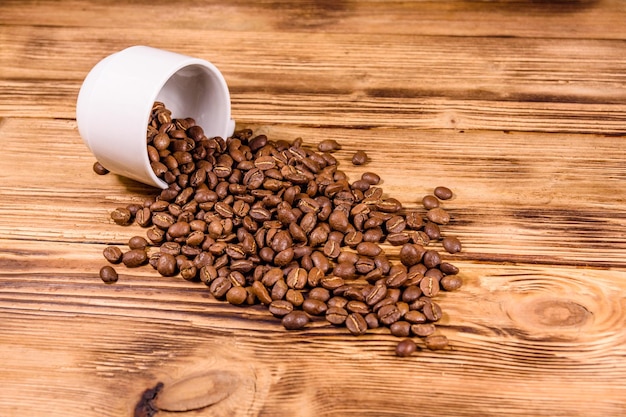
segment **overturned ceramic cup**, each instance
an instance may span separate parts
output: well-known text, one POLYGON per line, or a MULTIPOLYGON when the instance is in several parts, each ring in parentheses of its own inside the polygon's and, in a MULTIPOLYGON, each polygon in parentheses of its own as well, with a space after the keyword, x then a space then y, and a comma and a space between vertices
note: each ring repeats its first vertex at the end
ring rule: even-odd
POLYGON ((156 176, 152 169, 147 151, 147 131, 151 110, 155 101, 163 102, 172 113, 172 118, 193 118, 204 130, 206 136, 227 138, 233 134, 235 123, 231 118, 231 105, 228 87, 220 71, 210 62, 168 51, 145 46, 133 46, 106 57, 91 70, 83 82, 77 99, 76 116, 79 133, 98 161, 109 171, 156 187, 167 188, 168 184, 156 176))

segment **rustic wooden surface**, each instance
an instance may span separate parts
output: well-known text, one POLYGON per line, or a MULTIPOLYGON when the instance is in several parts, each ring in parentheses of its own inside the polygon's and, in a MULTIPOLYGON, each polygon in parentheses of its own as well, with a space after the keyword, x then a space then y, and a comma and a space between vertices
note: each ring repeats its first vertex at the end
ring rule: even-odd
POLYGON ((212 406, 172 416, 626 416, 626 1, 614 0, 405 1, 293 1, 167 2, 9 1, 0 4, 0 416, 130 416, 142 393, 160 381, 181 390, 211 385, 216 374, 235 382, 232 395, 212 406), (457 193, 446 205, 454 218, 446 230, 462 239, 465 251, 452 257, 466 282, 462 290, 439 297, 445 316, 439 330, 452 341, 448 350, 399 359, 392 354, 397 339, 380 331, 356 338, 320 322, 301 332, 286 332, 264 309, 233 307, 212 299, 204 286, 157 276, 150 267, 121 271, 120 282, 107 287, 97 277, 105 244, 124 243, 140 229, 114 226, 107 215, 112 209, 152 194, 149 188, 113 175, 98 178, 90 169, 94 160, 75 129, 75 100, 84 76, 101 58, 133 44, 145 44, 207 59, 219 67, 231 88, 233 113, 239 127, 252 127, 276 139, 303 137, 308 144, 332 137, 345 145, 338 157, 352 177, 363 170, 347 163, 351 151, 364 148, 373 159, 365 168, 381 173, 386 191, 410 206, 438 185, 447 185, 457 193))

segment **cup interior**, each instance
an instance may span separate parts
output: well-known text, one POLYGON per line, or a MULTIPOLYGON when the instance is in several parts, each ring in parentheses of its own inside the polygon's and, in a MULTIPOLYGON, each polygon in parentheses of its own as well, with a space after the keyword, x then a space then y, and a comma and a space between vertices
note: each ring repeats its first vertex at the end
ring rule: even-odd
POLYGON ((228 123, 230 119, 230 99, 224 83, 215 73, 205 66, 193 64, 181 68, 172 75, 163 86, 155 99, 161 101, 171 110, 173 118, 182 118, 191 117, 195 119, 197 125, 203 127, 206 137, 212 137, 219 136, 225 138, 228 134, 228 123))

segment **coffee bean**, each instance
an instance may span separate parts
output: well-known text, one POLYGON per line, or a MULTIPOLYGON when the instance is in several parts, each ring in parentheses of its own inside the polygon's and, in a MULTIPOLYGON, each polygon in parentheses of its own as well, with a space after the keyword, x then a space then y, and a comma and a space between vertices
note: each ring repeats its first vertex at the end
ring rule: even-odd
POLYGON ((411 333, 417 336, 422 337, 426 337, 432 335, 436 330, 436 328, 434 324, 430 323, 419 323, 411 325, 411 333))
POLYGON ((354 335, 361 335, 366 333, 367 329, 367 323, 362 315, 358 313, 350 313, 346 319, 345 324, 348 330, 354 335))
POLYGON ((446 200, 451 199, 453 195, 452 191, 448 188, 443 186, 439 186, 434 189, 434 193, 436 197, 442 200, 446 200))
POLYGON ((358 150, 353 154, 352 159, 352 163, 355 165, 362 165, 366 163, 368 159, 368 157, 365 151, 361 150, 358 150))
POLYGON ((429 276, 425 276, 420 282, 420 288, 423 294, 428 297, 432 297, 436 296, 439 292, 440 288, 439 281, 429 276))
POLYGON ((374 257, 378 255, 382 252, 382 248, 376 244, 372 242, 362 242, 357 245, 356 249, 358 254, 363 256, 374 257))
POLYGON ((128 244, 129 248, 134 249, 143 249, 147 247, 148 243, 146 239, 141 236, 135 236, 131 238, 130 237, 128 244))
POLYGON ((439 266, 439 268, 444 274, 449 275, 454 275, 458 274, 459 270, 457 267, 447 262, 441 262, 439 266))
POLYGON ((366 172, 362 174, 361 179, 365 181, 369 184, 371 185, 375 185, 379 184, 380 180, 380 176, 375 173, 371 172, 366 172))
POLYGON ((326 304, 322 301, 311 298, 307 298, 302 304, 302 309, 307 313, 315 316, 325 314, 328 308, 326 304))
POLYGON ((402 315, 395 304, 388 304, 383 306, 378 309, 377 314, 381 323, 385 325, 389 326, 400 319, 402 315))
POLYGON ((111 212, 110 217, 116 224, 121 225, 127 225, 131 223, 132 217, 131 212, 126 208, 122 207, 118 207, 118 208, 111 212))
POLYGON ((305 300, 303 295, 301 291, 291 288, 289 288, 286 293, 285 296, 285 300, 289 302, 295 306, 293 307, 298 307, 302 306, 305 300))
POLYGON ((417 346, 413 340, 409 339, 404 339, 398 343, 395 350, 396 356, 401 357, 408 357, 414 354, 417 350, 417 346))
POLYGON ((326 311, 325 316, 326 320, 332 324, 337 325, 343 325, 348 317, 348 311, 341 307, 329 307, 326 311))
POLYGON ((398 321, 391 324, 390 329, 391 334, 397 337, 408 337, 410 333, 411 324, 409 322, 405 321, 398 321))
POLYGON ((460 240, 455 237, 447 236, 442 239, 442 245, 447 252, 452 254, 457 253, 461 251, 462 247, 460 240))
POLYGON ((157 261, 157 270, 161 275, 166 276, 172 276, 176 274, 177 270, 177 265, 175 256, 167 253, 161 253, 157 261))
POLYGON ((138 267, 147 263, 148 257, 146 251, 142 249, 133 249, 123 254, 122 259, 123 264, 127 267, 132 268, 138 267))
POLYGON ((122 252, 118 247, 114 246, 107 246, 103 251, 103 255, 107 261, 108 261, 113 264, 117 264, 121 262, 123 253, 122 252))
POLYGON ((308 324, 310 320, 307 314, 302 311, 296 310, 289 313, 282 318, 282 325, 288 330, 298 330, 304 328, 308 324))
POLYGON ((422 257, 426 251, 424 249, 421 245, 411 244, 408 243, 403 245, 400 251, 400 260, 404 265, 409 266, 415 265, 421 261, 422 257))
POLYGON ((93 165, 93 170, 96 174, 101 175, 105 175, 109 173, 109 170, 104 167, 101 163, 97 162, 96 161, 93 165))
POLYGON ((322 140, 318 145, 317 147, 320 152, 333 152, 337 151, 341 149, 341 145, 335 140, 331 139, 325 139, 327 140, 322 140))
POLYGON ((437 303, 430 301, 432 302, 427 302, 424 306, 422 310, 425 316, 429 321, 434 322, 440 320, 442 316, 442 311, 440 307, 437 303))
POLYGON ((427 195, 423 197, 422 201, 422 205, 428 210, 439 207, 440 201, 439 203, 439 199, 436 196, 432 195, 427 195))
POLYGON ((443 289, 447 291, 454 291, 458 289, 462 286, 462 279, 459 277, 455 275, 448 275, 444 277, 440 280, 440 284, 443 289))
POLYGON ((118 281, 118 275, 116 271, 113 267, 109 266, 105 266, 100 269, 99 274, 99 275, 103 282, 107 284, 111 284, 114 283, 118 281))
POLYGON ((226 300, 230 303, 234 305, 239 305, 244 303, 247 299, 248 293, 244 287, 238 286, 233 286, 227 291, 226 296, 226 300))
POLYGON ((450 216, 447 211, 440 207, 430 209, 425 216, 431 221, 436 224, 443 225, 448 224, 450 220, 450 216))
MULTIPOLYGON (((269 305, 269 311, 274 315, 278 317, 283 317, 294 311, 293 304, 285 300, 273 300, 269 305)), ((293 319, 288 319, 291 320, 293 319)))
POLYGON ((431 335, 426 337, 424 341, 428 349, 433 350, 439 350, 444 349, 448 346, 449 342, 446 336, 440 335, 431 335))

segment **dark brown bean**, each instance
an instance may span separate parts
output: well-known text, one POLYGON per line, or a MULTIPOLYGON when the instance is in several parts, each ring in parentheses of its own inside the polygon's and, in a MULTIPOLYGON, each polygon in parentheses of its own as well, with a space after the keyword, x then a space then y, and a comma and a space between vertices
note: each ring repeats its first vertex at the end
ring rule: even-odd
POLYGON ((105 175, 109 173, 109 170, 104 167, 101 163, 96 161, 93 165, 93 170, 96 174, 101 175, 105 175))
POLYGON ((268 307, 270 312, 274 315, 278 317, 283 317, 294 311, 294 306, 289 301, 283 300, 275 300, 270 303, 268 307))
POLYGON ((345 324, 348 330, 354 335, 361 335, 366 333, 367 329, 367 323, 362 315, 358 313, 350 313, 346 319, 345 324))
POLYGON ((132 217, 130 210, 124 207, 119 207, 112 211, 110 217, 116 224, 121 225, 127 225, 131 223, 132 217))
POLYGON ((113 264, 117 264, 121 262, 122 260, 123 253, 122 253, 121 249, 115 246, 107 246, 103 251, 103 255, 105 259, 109 262, 113 264))
POLYGON ((368 160, 368 157, 365 151, 362 150, 358 150, 353 154, 352 159, 352 163, 355 165, 361 165, 365 164, 368 160))
POLYGON ((431 350, 439 350, 444 349, 448 346, 449 342, 446 336, 442 335, 431 335, 426 337, 424 341, 427 348, 431 350))
POLYGON ((415 342, 411 339, 406 338, 399 342, 396 346, 395 352, 397 357, 408 357, 414 354, 417 350, 417 346, 415 342))
POLYGON ((341 149, 341 145, 335 140, 331 139, 325 139, 327 140, 322 140, 318 145, 317 147, 320 152, 333 152, 337 151, 341 149))
POLYGON ((320 315, 325 314, 328 308, 326 304, 322 301, 316 299, 310 298, 306 298, 302 304, 302 309, 309 314, 314 315, 320 315))
POLYGON ((298 330, 304 328, 308 324, 310 320, 308 316, 304 311, 295 310, 285 315, 282 319, 282 325, 288 330, 298 330))
POLYGON ((107 284, 112 284, 118 281, 118 275, 116 271, 113 267, 109 266, 104 266, 99 270, 99 275, 102 281, 107 284))
POLYGON ((439 186, 434 189, 434 193, 436 197, 442 200, 447 200, 453 197, 453 192, 448 188, 443 186, 439 186))
POLYGON ((462 246, 460 241, 457 237, 447 236, 442 239, 442 245, 443 247, 447 252, 452 254, 460 252, 462 250, 462 246))
POLYGON ((123 254, 122 261, 126 267, 133 268, 143 265, 148 262, 148 257, 146 251, 142 249, 133 249, 123 254))
POLYGON ((336 325, 340 325, 344 324, 348 316, 348 311, 341 307, 329 307, 326 311, 325 316, 326 320, 332 324, 336 325))

